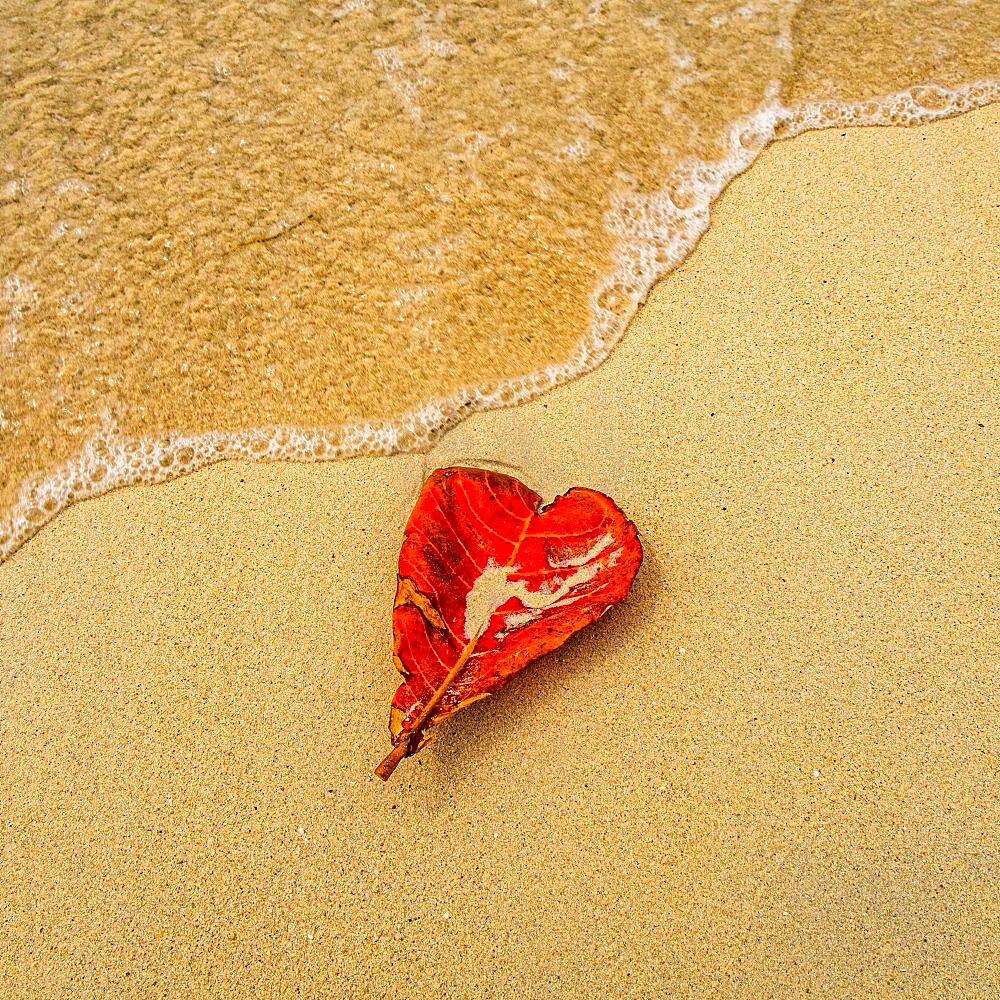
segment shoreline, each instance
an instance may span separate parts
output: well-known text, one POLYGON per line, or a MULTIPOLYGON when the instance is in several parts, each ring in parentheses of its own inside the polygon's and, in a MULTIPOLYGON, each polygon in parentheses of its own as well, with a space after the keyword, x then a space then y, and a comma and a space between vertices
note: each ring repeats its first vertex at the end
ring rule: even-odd
POLYGON ((996 580, 997 167, 1000 109, 995 105, 925 127, 814 132, 770 147, 715 203, 713 224, 684 264, 655 288, 611 356, 598 369, 521 406, 470 416, 426 453, 315 464, 222 463, 155 487, 130 486, 68 509, 0 567, 0 660, 5 668, 3 750, 2 968, 13 997, 79 992, 180 996, 194 988, 222 995, 397 995, 402 980, 415 992, 463 996, 584 995, 613 990, 624 996, 942 996, 998 990, 999 829, 996 580), (388 703, 398 679, 389 660, 391 606, 400 532, 422 479, 434 466, 497 463, 549 497, 576 483, 608 492, 637 525, 647 555, 630 600, 489 698, 444 725, 439 738, 384 786, 371 772, 388 747, 388 703))
POLYGON ((281 424, 202 432, 167 431, 150 436, 121 435, 111 421, 85 442, 81 451, 53 471, 35 473, 16 489, 18 497, 10 511, 0 516, 0 564, 69 506, 125 486, 165 482, 219 462, 239 459, 325 461, 369 455, 380 456, 423 450, 472 414, 519 405, 597 369, 614 350, 653 289, 685 262, 711 225, 711 210, 731 182, 750 169, 767 148, 815 130, 863 127, 918 127, 988 108, 1000 101, 1000 80, 983 78, 952 87, 922 84, 870 99, 847 101, 825 100, 787 106, 765 106, 731 125, 727 158, 686 165, 680 172, 667 178, 659 191, 633 198, 624 197, 617 210, 606 213, 619 237, 613 253, 620 266, 600 280, 592 292, 591 320, 586 332, 567 358, 536 370, 458 389, 449 396, 425 398, 417 407, 399 415, 368 420, 352 418, 328 428, 281 424), (634 214, 649 216, 649 232, 634 233, 634 214), (678 190, 694 204, 675 204, 669 193, 678 190), (927 108, 914 97, 936 95, 927 108), (634 270, 644 257, 640 276, 634 270), (613 305, 599 306, 604 296, 613 305))

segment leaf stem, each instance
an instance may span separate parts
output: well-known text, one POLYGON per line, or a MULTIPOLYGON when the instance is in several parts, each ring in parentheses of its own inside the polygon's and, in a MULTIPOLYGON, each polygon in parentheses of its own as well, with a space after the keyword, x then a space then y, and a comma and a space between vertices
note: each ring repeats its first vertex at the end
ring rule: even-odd
POLYGON ((375 771, 376 775, 386 782, 402 759, 415 751, 409 748, 419 741, 425 724, 445 693, 462 670, 473 653, 483 631, 488 623, 488 618, 474 636, 465 646, 451 669, 425 706, 410 729, 404 733, 375 771))

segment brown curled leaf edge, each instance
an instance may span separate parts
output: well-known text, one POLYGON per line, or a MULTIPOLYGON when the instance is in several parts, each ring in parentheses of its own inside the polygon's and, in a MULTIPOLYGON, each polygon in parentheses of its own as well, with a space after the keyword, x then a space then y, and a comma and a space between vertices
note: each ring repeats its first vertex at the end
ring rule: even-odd
POLYGON ((574 487, 550 503, 515 478, 485 469, 454 467, 435 470, 426 481, 408 521, 399 558, 398 581, 393 615, 394 663, 403 679, 392 700, 389 728, 393 747, 374 773, 386 781, 403 758, 415 754, 433 738, 432 728, 468 705, 499 690, 528 664, 553 650, 626 597, 644 556, 635 526, 609 497, 592 489, 574 487))

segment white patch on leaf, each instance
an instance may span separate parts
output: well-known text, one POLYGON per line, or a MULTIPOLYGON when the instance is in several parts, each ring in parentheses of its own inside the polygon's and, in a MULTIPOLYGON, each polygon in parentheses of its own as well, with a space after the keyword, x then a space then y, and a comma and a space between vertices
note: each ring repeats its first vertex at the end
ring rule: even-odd
POLYGON ((504 624, 504 629, 496 635, 498 639, 504 638, 512 632, 522 628, 539 617, 539 611, 531 609, 522 611, 515 611, 507 614, 504 624))
POLYGON ((564 568, 581 566, 594 560, 613 542, 612 536, 606 533, 595 541, 591 548, 585 552, 550 560, 551 564, 554 568, 564 568))
POLYGON ((499 566, 491 559, 470 590, 466 599, 464 632, 466 639, 470 641, 484 632, 496 610, 512 598, 516 598, 524 608, 507 614, 503 631, 497 635, 500 639, 535 620, 543 610, 568 603, 576 599, 570 592, 594 578, 601 569, 615 565, 621 550, 615 549, 604 559, 598 559, 615 540, 607 533, 594 542, 587 551, 551 561, 553 569, 575 569, 561 581, 557 577, 543 581, 538 590, 529 590, 524 580, 510 580, 511 576, 521 572, 517 566, 499 566))

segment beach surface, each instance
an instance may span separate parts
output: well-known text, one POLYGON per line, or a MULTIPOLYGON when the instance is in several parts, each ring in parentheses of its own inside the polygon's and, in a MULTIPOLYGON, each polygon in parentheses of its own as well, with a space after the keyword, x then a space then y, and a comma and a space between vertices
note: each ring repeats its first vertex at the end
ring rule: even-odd
POLYGON ((130 487, 70 508, 0 567, 0 817, 0 968, 7 997, 597 997, 993 997, 1000 991, 1000 723, 998 288, 1000 110, 995 106, 922 128, 821 131, 771 146, 714 206, 712 227, 692 256, 653 292, 612 357, 596 371, 518 408, 472 416, 428 453, 310 465, 225 463, 163 485, 130 487), (448 464, 492 465, 550 496, 578 483, 608 492, 637 523, 647 556, 630 599, 489 699, 448 722, 435 742, 383 784, 371 772, 388 749, 387 710, 398 679, 392 666, 390 615, 402 527, 425 474, 448 464))

